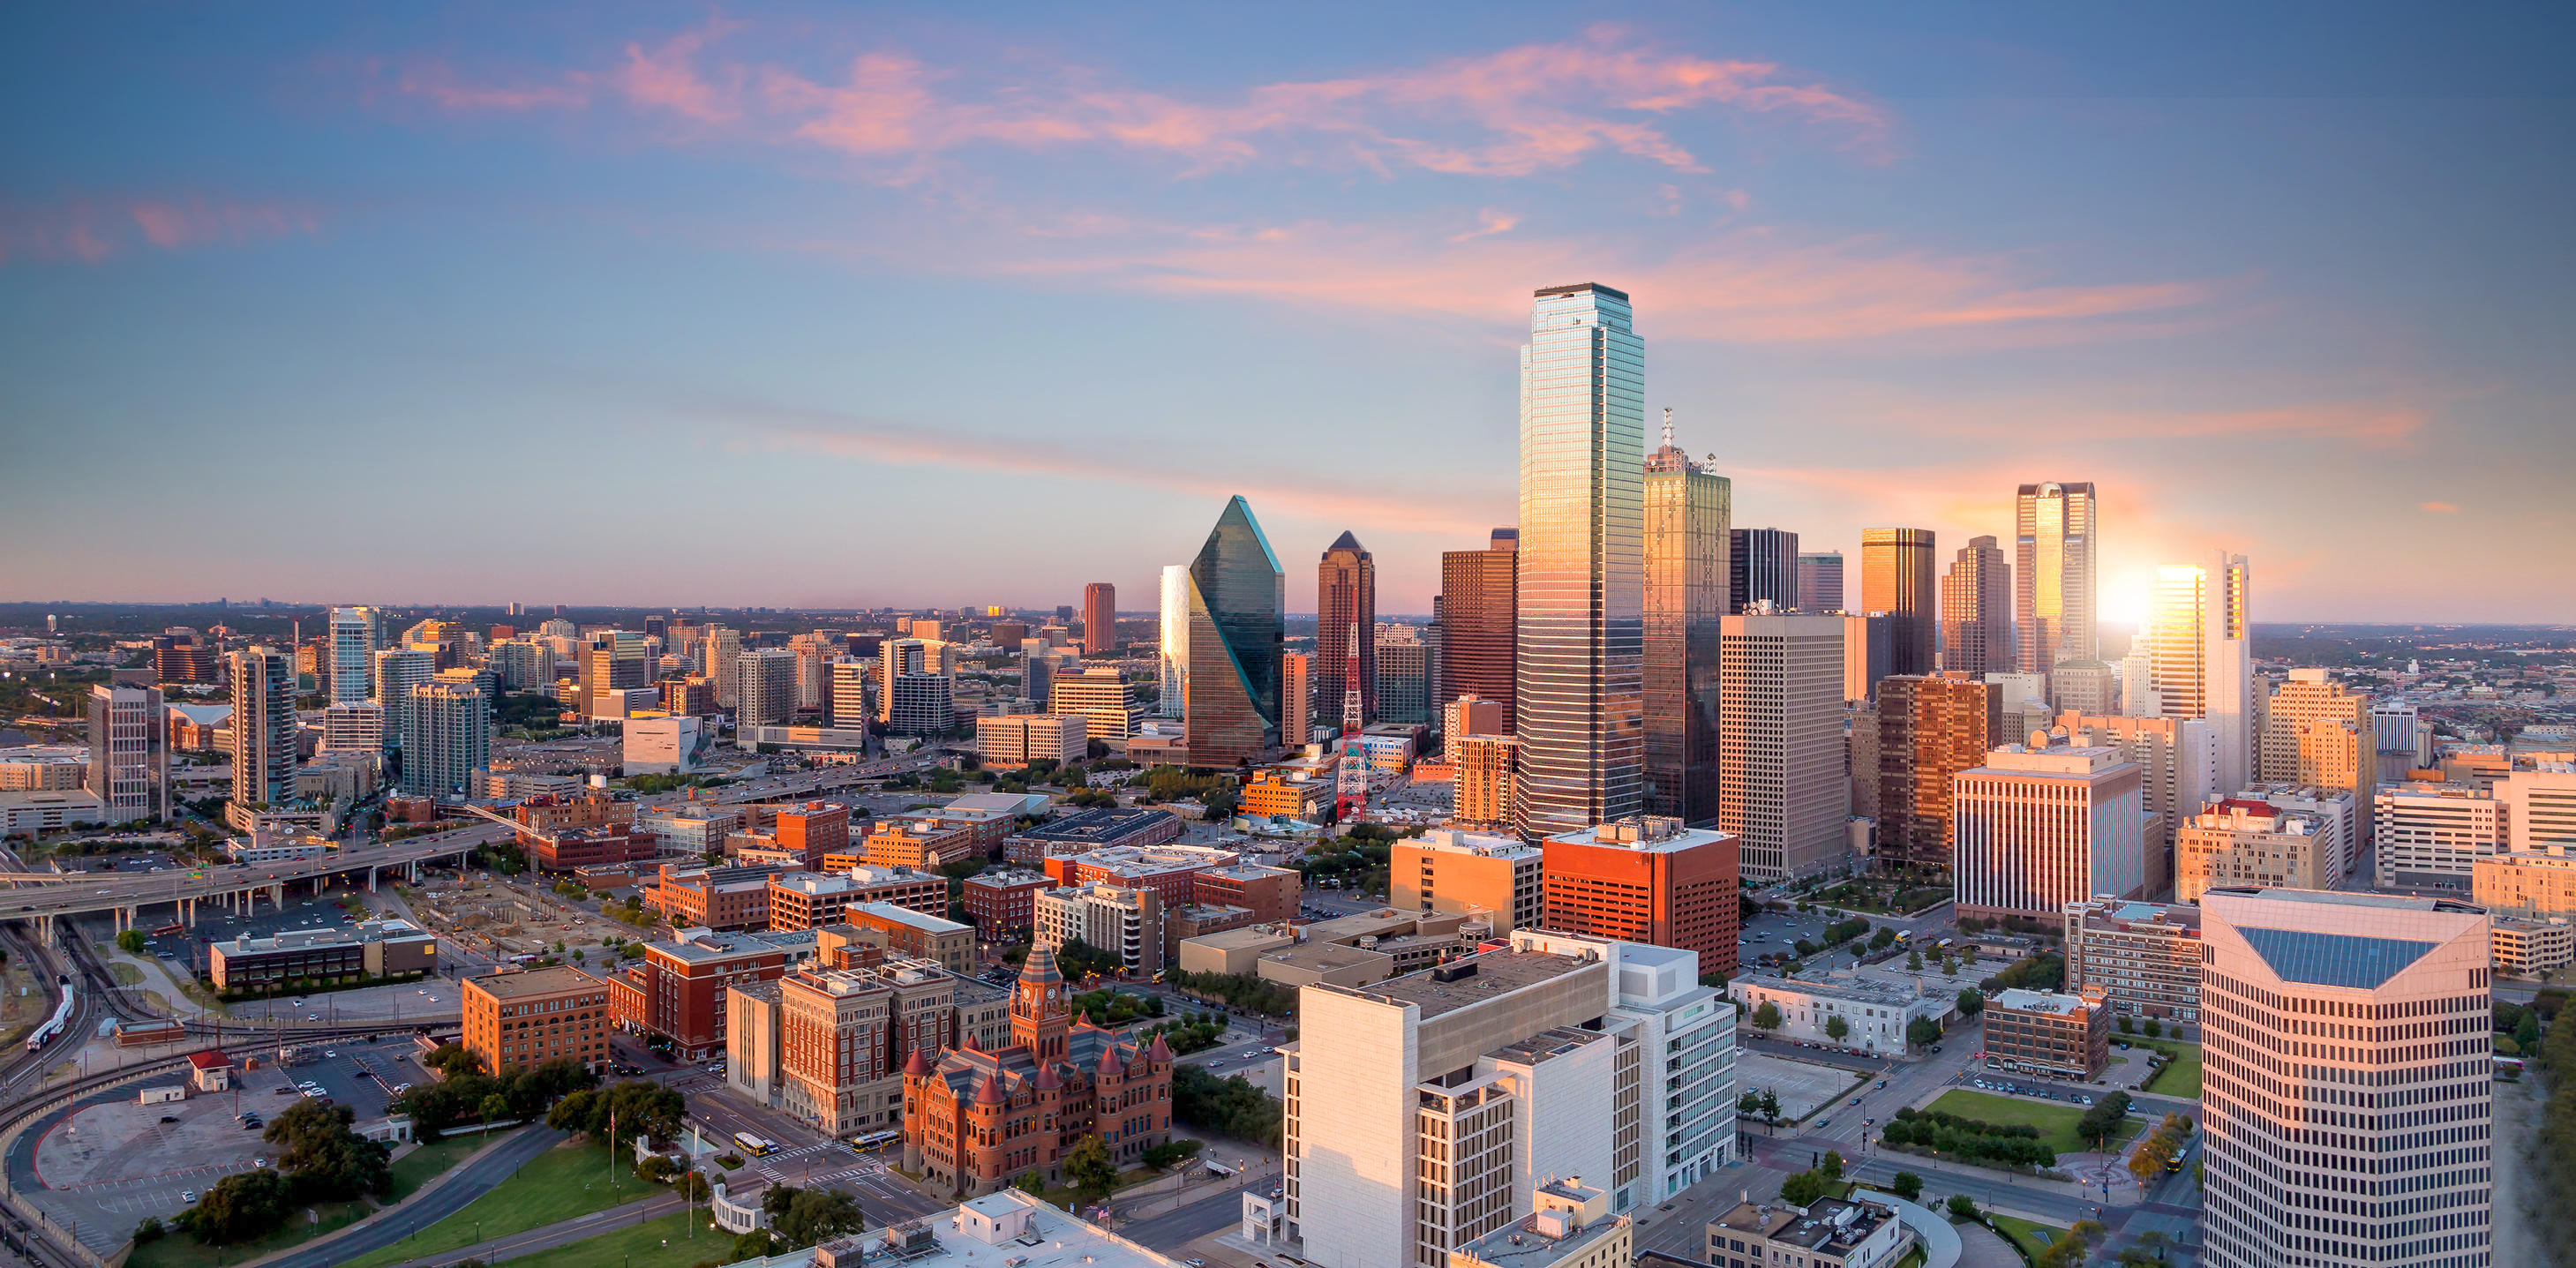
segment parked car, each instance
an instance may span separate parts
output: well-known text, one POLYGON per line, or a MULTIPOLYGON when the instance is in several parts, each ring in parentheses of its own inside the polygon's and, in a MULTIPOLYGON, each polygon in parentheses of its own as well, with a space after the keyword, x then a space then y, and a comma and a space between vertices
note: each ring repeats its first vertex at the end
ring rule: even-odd
POLYGON ((181 1121, 177 1116, 165 1115, 160 1117, 159 1122, 163 1124, 175 1124, 181 1121))

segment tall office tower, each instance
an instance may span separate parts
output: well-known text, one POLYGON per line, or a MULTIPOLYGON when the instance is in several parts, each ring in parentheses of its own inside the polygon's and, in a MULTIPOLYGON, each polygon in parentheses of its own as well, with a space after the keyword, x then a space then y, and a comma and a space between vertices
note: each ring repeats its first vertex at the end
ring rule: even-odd
MULTIPOLYGON (((580 694, 585 716, 622 717, 625 711, 622 706, 612 707, 607 703, 610 693, 650 685, 651 677, 642 633, 624 631, 601 631, 588 636, 580 652, 578 661, 580 694)), ((788 652, 789 684, 793 687, 794 653, 788 652)))
POLYGON ((285 803, 293 799, 297 761, 297 682, 290 654, 274 647, 258 646, 227 654, 233 695, 232 727, 234 742, 232 803, 246 807, 285 803))
POLYGON ((1083 609, 1084 628, 1083 637, 1083 652, 1094 655, 1105 654, 1115 650, 1118 645, 1116 625, 1115 590, 1111 583, 1095 582, 1085 586, 1083 609))
POLYGON ((1799 604, 1803 581, 1799 534, 1773 528, 1729 528, 1727 615, 1743 614, 1757 602, 1768 601, 1776 610, 1787 610, 1799 604))
POLYGON ((1224 767, 1261 759, 1279 741, 1285 574, 1246 501, 1239 495, 1232 497, 1190 567, 1190 617, 1185 737, 1191 766, 1224 767))
POLYGON ((2166 565, 2158 568, 2148 647, 2149 665, 2161 716, 2209 719, 2223 789, 2241 788, 2253 774, 2253 689, 2250 652, 2249 571, 2244 557, 2219 555, 2216 573, 2201 565, 2166 565))
POLYGON ((2097 898, 2143 898, 2146 884, 2142 771, 2115 748, 2069 745, 2053 739, 2048 746, 2004 745, 1990 752, 1982 764, 1955 776, 1952 809, 1953 864, 1959 914, 1981 918, 2016 917, 2048 923, 2060 919, 2065 904, 2097 898))
POLYGON ((826 724, 836 728, 862 728, 878 714, 875 705, 875 660, 843 656, 834 658, 828 666, 828 687, 825 703, 826 724))
POLYGON ((1318 573, 1315 661, 1319 672, 1314 685, 1316 715, 1338 724, 1342 718, 1347 657, 1352 653, 1352 630, 1358 630, 1359 681, 1363 692, 1362 720, 1378 720, 1376 646, 1375 573, 1372 555, 1346 530, 1321 556, 1318 573))
POLYGON ((1717 809, 1718 628, 1727 612, 1731 502, 1731 480, 1702 470, 1672 443, 1670 411, 1666 411, 1664 445, 1647 458, 1644 480, 1644 593, 1643 678, 1646 726, 1644 744, 1645 808, 1649 814, 1677 817, 1687 823, 1713 822, 1717 809))
POLYGON ((1503 713, 1499 733, 1512 733, 1515 727, 1514 693, 1517 598, 1516 574, 1518 529, 1495 528, 1485 550, 1442 553, 1438 705, 1469 693, 1498 703, 1503 713))
POLYGON ((699 663, 701 672, 716 683, 719 708, 731 709, 736 703, 733 697, 734 679, 732 668, 741 651, 741 634, 721 625, 708 625, 704 630, 700 644, 699 663))
POLYGON ((2206 569, 2198 565, 2160 565, 2154 589, 2150 631, 2146 638, 2153 683, 2164 717, 2206 718, 2206 636, 2209 614, 2209 580, 2206 569))
POLYGON ((658 638, 664 636, 668 627, 666 620, 662 615, 649 615, 644 618, 643 625, 643 631, 647 637, 658 638))
POLYGON ((1115 665, 1094 665, 1079 672, 1054 675, 1045 712, 1086 718, 1088 738, 1124 740, 1134 736, 1143 711, 1136 699, 1133 687, 1115 665))
POLYGON ((1514 821, 1517 832, 1531 841, 1635 815, 1643 806, 1642 570, 1642 342, 1633 330, 1627 294, 1588 282, 1535 292, 1530 342, 1522 349, 1520 522, 1517 577, 1515 725, 1521 748, 1514 821))
POLYGON ((1862 532, 1862 610, 1872 613, 1886 613, 1890 621, 1890 674, 1925 674, 1934 672, 1938 594, 1935 585, 1935 534, 1931 529, 1865 528, 1862 532))
POLYGON ((922 736, 944 735, 955 727, 953 680, 943 673, 905 673, 892 676, 885 692, 888 700, 886 725, 890 731, 900 734, 922 736))
POLYGON ((2013 668, 2011 606, 2013 595, 2009 569, 1994 537, 1979 535, 1958 552, 1943 580, 1941 590, 1942 668, 1980 676, 1992 672, 2008 672, 2013 668))
POLYGON ((2094 716, 2108 716, 2119 712, 2119 671, 2101 661, 2062 661, 2048 676, 2048 695, 2059 711, 2073 711, 2094 716))
POLYGON ((1059 662, 1059 652, 1044 638, 1024 639, 1020 645, 1022 668, 1021 697, 1042 708, 1051 697, 1055 671, 1059 662))
POLYGON ((2144 625, 2133 639, 2131 649, 2118 665, 2120 712, 2131 717, 2163 717, 2161 695, 2156 686, 2153 670, 2152 625, 2144 625))
POLYGON ((2097 628, 2097 544, 2098 504, 2092 482, 2020 484, 2016 499, 2016 541, 2012 617, 2020 641, 2014 667, 2025 673, 2049 673, 2061 662, 2096 660, 2099 655, 2097 628))
POLYGON ((399 786, 406 796, 433 797, 465 794, 474 771, 490 763, 490 718, 488 697, 465 682, 434 681, 414 685, 406 706, 409 743, 404 752, 399 786))
POLYGON ((1409 725, 1430 725, 1435 719, 1430 700, 1430 647, 1416 627, 1399 625, 1387 628, 1371 642, 1371 656, 1375 663, 1376 708, 1381 721, 1409 725))
POLYGON ((1507 828, 1511 822, 1513 773, 1518 753, 1518 739, 1508 735, 1467 735, 1448 738, 1446 752, 1454 771, 1455 786, 1452 821, 1456 826, 1475 828, 1507 828))
POLYGON ((1584 937, 1640 942, 1692 951, 1698 956, 1692 975, 1733 973, 1738 964, 1740 858, 1737 838, 1727 832, 1689 829, 1676 819, 1645 815, 1547 839, 1543 844, 1544 928, 1584 937))
POLYGON ((1313 653, 1284 651, 1281 656, 1281 710, 1280 741, 1284 746, 1295 748, 1313 742, 1313 653))
POLYGON ((2399 1264, 2467 1268, 2493 1263, 2489 1225, 2498 1166, 2520 1165, 2494 1151, 2490 916, 2480 907, 2449 900, 2346 893, 2226 888, 2203 895, 2200 980, 2204 1043, 2205 1198, 2202 1260, 2213 1268, 2279 1268, 2283 1265, 2399 1264))
POLYGON ((376 687, 376 701, 384 711, 386 744, 389 749, 400 749, 404 743, 408 725, 410 693, 413 686, 433 679, 436 672, 434 654, 406 648, 382 650, 375 654, 373 679, 376 687))
POLYGON ((1756 612, 1723 618, 1721 629, 1720 782, 1719 828, 1739 839, 1742 877, 1762 885, 1808 875, 1848 862, 1846 819, 1849 803, 1843 716, 1843 617, 1756 612))
POLYGON ((166 707, 158 687, 120 684, 92 684, 88 701, 89 790, 101 798, 104 821, 111 824, 139 820, 161 820, 168 816, 168 757, 166 707))
POLYGON ((1874 717, 1878 730, 1875 771, 1852 770, 1853 778, 1877 781, 1877 855, 1881 863, 1941 874, 1951 867, 1950 838, 1953 788, 1957 774, 1980 765, 1990 751, 2011 739, 2003 729, 2002 688, 1955 672, 1934 676, 1892 675, 1879 683, 1874 717))
POLYGON ((1801 552, 1798 557, 1796 606, 1801 611, 1820 614, 1844 611, 1843 557, 1839 551, 1801 552))
POLYGON ((787 726, 793 719, 797 701, 797 654, 786 649, 768 649, 739 653, 733 665, 736 734, 751 726, 787 726))
POLYGON ((2146 887, 2150 897, 2169 893, 2174 880, 2174 849, 2181 826, 2207 802, 2231 792, 2219 783, 2215 753, 2206 720, 2095 714, 2068 708, 2055 717, 2055 727, 2066 732, 2071 746, 2116 748, 2141 769, 2142 809, 2158 819, 2157 831, 2147 838, 2146 887))
POLYGON ((1855 614, 1843 615, 1844 641, 1844 690, 1847 703, 1857 703, 1871 699, 1879 682, 1889 674, 1891 622, 1885 614, 1855 614))
POLYGON ((1158 663, 1158 716, 1180 719, 1185 713, 1189 614, 1188 565, 1166 565, 1160 573, 1158 663))
POLYGON ((2257 702, 2256 780, 2351 792, 2358 806, 2368 807, 2375 796, 2378 770, 2377 741, 2368 697, 2348 692, 2321 668, 2291 669, 2286 680, 2257 702))
POLYGON ((373 694, 372 670, 374 653, 381 648, 383 634, 381 613, 374 607, 332 607, 329 616, 328 662, 323 674, 328 699, 333 702, 367 701, 373 694))
POLYGON ((917 639, 898 639, 881 644, 878 677, 879 721, 891 723, 893 717, 894 699, 892 683, 909 676, 940 677, 929 645, 917 639))

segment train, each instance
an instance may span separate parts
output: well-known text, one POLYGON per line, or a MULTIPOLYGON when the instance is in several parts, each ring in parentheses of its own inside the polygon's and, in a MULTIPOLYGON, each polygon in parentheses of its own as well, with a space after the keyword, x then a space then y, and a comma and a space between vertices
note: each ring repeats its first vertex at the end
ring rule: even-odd
POLYGON ((33 1052, 43 1048, 47 1042, 64 1031, 76 1006, 76 986, 69 981, 68 975, 63 975, 61 1002, 49 1020, 34 1031, 26 1041, 26 1050, 33 1052))

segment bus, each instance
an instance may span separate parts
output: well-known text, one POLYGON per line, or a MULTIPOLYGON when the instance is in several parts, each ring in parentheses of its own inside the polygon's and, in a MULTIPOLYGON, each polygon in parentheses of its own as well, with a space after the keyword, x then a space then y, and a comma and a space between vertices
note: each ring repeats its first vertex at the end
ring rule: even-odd
POLYGON ((775 1143, 747 1132, 738 1132, 733 1139, 745 1152, 754 1157, 765 1156, 775 1148, 775 1143))
POLYGON ((855 1141, 853 1147, 862 1151, 872 1149, 899 1142, 903 1133, 898 1129, 889 1129, 863 1135, 855 1141))
POLYGON ((185 930, 184 925, 174 923, 157 928, 151 932, 154 937, 164 937, 182 934, 185 930))

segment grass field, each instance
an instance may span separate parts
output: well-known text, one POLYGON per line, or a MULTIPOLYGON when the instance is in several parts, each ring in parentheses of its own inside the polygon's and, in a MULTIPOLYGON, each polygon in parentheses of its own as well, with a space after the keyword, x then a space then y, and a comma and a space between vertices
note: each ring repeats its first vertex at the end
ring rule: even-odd
POLYGON ((406 1198, 430 1181, 485 1145, 510 1133, 453 1136, 421 1146, 393 1163, 391 1168, 395 1200, 406 1198))
POLYGON ((2033 1257, 2042 1253, 2053 1240, 2066 1235, 2066 1229, 1998 1214, 1988 1213, 1995 1226, 2018 1243, 2033 1257))
POLYGON ((126 1262, 129 1268, 216 1268, 224 1264, 240 1264, 296 1245, 364 1218, 372 1209, 365 1201, 297 1208, 284 1227, 264 1238, 220 1247, 208 1246, 183 1233, 172 1232, 153 1244, 136 1247, 126 1262), (312 1222, 312 1213, 319 1213, 320 1223, 312 1222))
POLYGON ((369 1268, 451 1251, 506 1234, 545 1226, 670 1190, 635 1178, 631 1166, 611 1166, 606 1152, 595 1147, 556 1147, 528 1163, 516 1174, 456 1214, 395 1245, 351 1261, 344 1268, 369 1268))
POLYGON ((2196 1043, 2173 1041, 2133 1041, 2154 1048, 2176 1058, 2153 1078, 2142 1090, 2156 1094, 2196 1100, 2201 1096, 2202 1071, 2201 1046, 2196 1043))
POLYGON ((703 1262, 728 1263, 734 1260, 731 1250, 735 1235, 707 1225, 708 1217, 702 1207, 697 1215, 699 1222, 692 1240, 686 1213, 674 1213, 637 1225, 628 1225, 570 1245, 507 1261, 519 1268, 631 1268, 686 1268, 703 1262))
MULTIPOLYGON (((2085 1112, 2085 1107, 2038 1102, 1989 1094, 1956 1088, 1935 1101, 1928 1109, 2000 1125, 2028 1125, 2040 1129, 2042 1142, 2058 1154, 2093 1150, 2095 1143, 2077 1137, 2075 1128, 2085 1112)), ((2141 1130, 2135 1119, 2125 1121, 2118 1139, 2125 1141, 2141 1130)))

